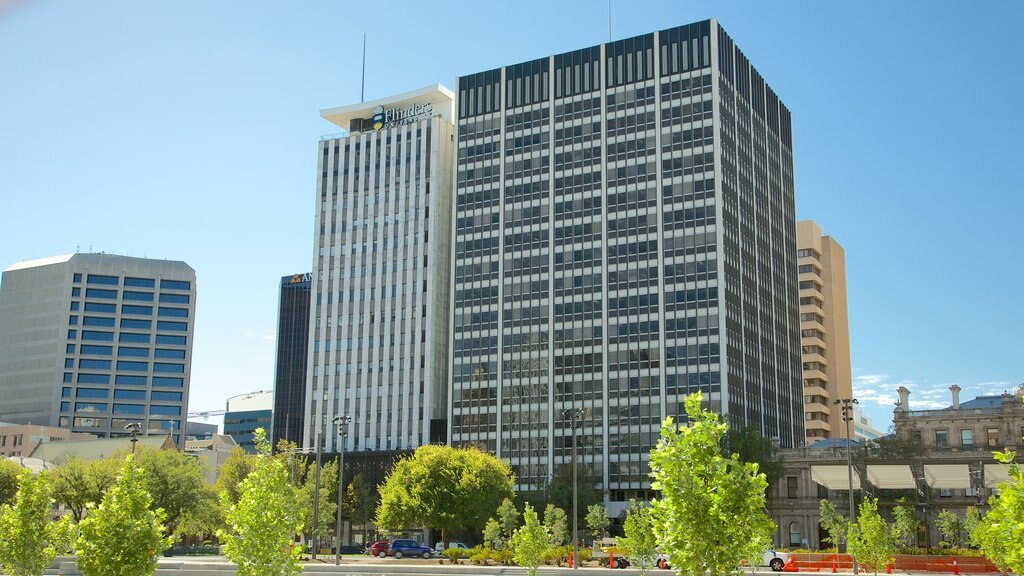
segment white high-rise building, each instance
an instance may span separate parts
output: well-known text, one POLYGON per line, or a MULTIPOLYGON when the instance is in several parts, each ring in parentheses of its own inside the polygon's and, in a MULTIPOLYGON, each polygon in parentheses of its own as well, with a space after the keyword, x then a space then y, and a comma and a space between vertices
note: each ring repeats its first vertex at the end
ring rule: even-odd
POLYGON ((195 271, 184 262, 99 254, 71 254, 17 263, 4 271, 0 285, 0 421, 55 426, 106 437, 127 435, 126 426, 138 424, 141 435, 151 430, 174 434, 175 442, 183 447, 185 415, 187 409, 196 290, 195 271))
POLYGON ((446 395, 448 348, 452 174, 454 142, 453 94, 441 85, 432 85, 410 93, 321 111, 321 116, 348 131, 344 135, 324 137, 319 146, 309 355, 303 440, 306 448, 315 445, 319 436, 325 450, 335 450, 338 436, 333 420, 337 415, 350 417, 346 448, 361 450, 402 450, 445 439, 446 395))

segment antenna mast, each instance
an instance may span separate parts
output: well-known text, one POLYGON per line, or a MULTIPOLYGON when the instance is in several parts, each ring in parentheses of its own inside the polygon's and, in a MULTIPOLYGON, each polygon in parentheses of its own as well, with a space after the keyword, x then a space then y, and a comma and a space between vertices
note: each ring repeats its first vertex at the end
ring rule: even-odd
POLYGON ((361 102, 365 102, 365 74, 366 52, 366 33, 364 32, 363 42, 362 61, 362 70, 361 93, 361 102))
POLYGON ((612 0, 608 0, 608 42, 612 42, 612 0))

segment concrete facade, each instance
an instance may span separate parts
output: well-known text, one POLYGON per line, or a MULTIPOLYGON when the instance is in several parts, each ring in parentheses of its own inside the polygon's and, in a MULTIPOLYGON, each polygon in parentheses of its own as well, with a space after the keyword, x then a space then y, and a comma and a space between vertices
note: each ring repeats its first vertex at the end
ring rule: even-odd
POLYGON ((184 262, 138 258, 106 254, 75 254, 22 262, 5 269, 0 285, 0 421, 53 426, 104 436, 126 436, 125 425, 139 424, 143 430, 172 432, 180 446, 184 442, 183 427, 188 398, 196 292, 195 271, 184 262))
MULTIPOLYGON (((846 438, 847 428, 842 416, 842 406, 835 404, 835 400, 853 398, 852 387, 844 250, 832 237, 823 235, 819 226, 813 221, 797 222, 798 269, 799 277, 801 345, 803 363, 804 413, 807 446, 821 439, 846 438)), ((851 421, 850 433, 855 430, 851 421)))
POLYGON ((904 387, 899 388, 900 401, 894 413, 895 432, 899 437, 918 444, 929 450, 955 452, 976 452, 982 455, 1005 448, 1020 449, 1024 444, 1024 401, 1024 385, 1018 386, 1014 391, 995 396, 983 396, 961 403, 959 398, 960 386, 951 385, 951 407, 934 410, 909 410, 910 390, 904 387))
POLYGON ((335 451, 339 437, 332 421, 335 416, 348 416, 346 450, 408 450, 432 442, 444 442, 447 392, 452 179, 454 160, 453 94, 441 85, 434 85, 396 96, 321 111, 321 116, 347 131, 343 135, 323 137, 319 145, 306 397, 302 446, 335 451))
POLYGON ((42 443, 60 442, 95 439, 94 435, 86 433, 74 433, 65 428, 25 424, 23 425, 0 422, 0 457, 20 456, 27 457, 42 443))

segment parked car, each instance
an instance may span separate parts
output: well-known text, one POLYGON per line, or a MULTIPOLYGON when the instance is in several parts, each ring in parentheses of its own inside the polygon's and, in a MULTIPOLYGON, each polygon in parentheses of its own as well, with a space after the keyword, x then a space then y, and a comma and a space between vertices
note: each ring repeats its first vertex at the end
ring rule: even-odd
MULTIPOLYGON (((776 572, 782 571, 785 564, 790 558, 789 554, 769 549, 763 553, 762 557, 761 566, 767 566, 776 572)), ((668 556, 664 554, 658 554, 656 561, 657 567, 661 569, 666 570, 671 568, 668 560, 668 556)))
POLYGON ((426 559, 431 557, 434 551, 432 548, 420 544, 414 540, 410 539, 395 539, 390 544, 387 554, 397 559, 404 557, 402 556, 419 557, 426 559))
POLYGON ((382 558, 387 557, 390 546, 389 542, 385 541, 377 541, 370 546, 369 551, 369 555, 382 558))
POLYGON ((769 549, 763 553, 761 566, 769 566, 772 570, 777 572, 782 571, 785 564, 790 558, 789 554, 769 549))
MULTIPOLYGON (((449 549, 456 548, 462 550, 462 555, 466 556, 470 547, 462 542, 453 541, 448 543, 447 548, 449 549)), ((435 551, 439 554, 445 549, 443 542, 438 541, 435 546, 435 551)))

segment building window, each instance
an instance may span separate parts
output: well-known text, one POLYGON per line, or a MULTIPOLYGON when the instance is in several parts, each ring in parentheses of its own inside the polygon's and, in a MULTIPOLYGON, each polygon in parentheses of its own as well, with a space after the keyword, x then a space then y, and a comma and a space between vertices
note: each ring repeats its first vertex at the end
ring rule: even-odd
POLYGON ((940 489, 939 492, 939 496, 943 498, 951 498, 953 494, 953 493, 952 489, 940 489))
POLYGON ((948 430, 935 430, 935 443, 937 448, 943 449, 948 447, 948 430))
POLYGON ((799 525, 797 522, 791 522, 789 525, 789 543, 791 547, 797 547, 801 546, 801 533, 799 525))
POLYGON ((973 429, 960 429, 961 442, 961 446, 965 448, 969 448, 973 447, 974 443, 973 438, 973 429))
POLYGON ((987 440, 987 445, 990 447, 994 447, 998 446, 999 442, 999 433, 998 428, 988 428, 986 432, 987 440))
POLYGON ((787 479, 787 498, 793 499, 798 498, 798 488, 797 477, 793 476, 789 476, 787 479))

